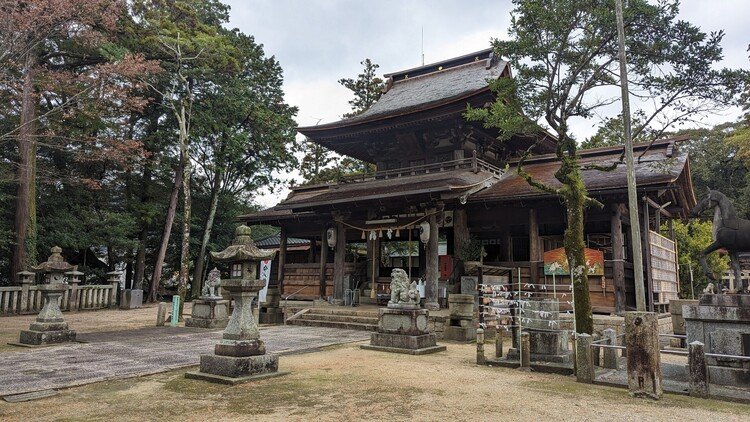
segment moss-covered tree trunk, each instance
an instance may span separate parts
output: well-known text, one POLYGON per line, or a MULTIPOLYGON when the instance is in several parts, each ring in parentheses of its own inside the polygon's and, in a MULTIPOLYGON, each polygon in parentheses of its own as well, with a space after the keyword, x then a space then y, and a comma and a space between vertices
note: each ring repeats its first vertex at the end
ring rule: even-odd
POLYGON ((564 200, 567 210, 567 226, 564 237, 564 244, 573 279, 575 320, 577 333, 593 334, 593 319, 588 286, 588 274, 585 257, 585 237, 584 214, 587 203, 587 192, 582 179, 581 170, 578 160, 575 141, 563 135, 558 152, 558 156, 561 160, 561 166, 555 176, 565 185, 560 189, 560 194, 564 200))

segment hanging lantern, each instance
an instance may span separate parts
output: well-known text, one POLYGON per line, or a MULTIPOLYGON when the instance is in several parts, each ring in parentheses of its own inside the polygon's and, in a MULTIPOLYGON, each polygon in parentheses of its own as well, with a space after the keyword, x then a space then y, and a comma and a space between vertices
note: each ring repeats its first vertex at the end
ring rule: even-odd
POLYGON ((421 241, 426 244, 429 240, 430 236, 430 226, 429 222, 425 221, 423 221, 419 226, 419 232, 420 232, 419 236, 421 241))
POLYGON ((335 248, 336 244, 336 229, 332 227, 331 227, 327 229, 326 234, 326 238, 328 246, 332 248, 335 248))

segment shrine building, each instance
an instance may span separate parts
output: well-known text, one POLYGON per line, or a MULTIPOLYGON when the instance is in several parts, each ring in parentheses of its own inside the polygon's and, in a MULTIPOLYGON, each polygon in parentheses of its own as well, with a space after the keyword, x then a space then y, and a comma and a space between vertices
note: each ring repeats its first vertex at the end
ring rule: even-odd
MULTIPOLYGON (((522 280, 535 284, 552 283, 551 275, 545 275, 545 255, 562 247, 567 214, 559 198, 532 187, 515 171, 521 153, 536 142, 535 154, 525 161, 524 169, 533 177, 552 186, 562 186, 553 175, 560 165, 554 154, 556 138, 543 130, 498 142, 498 131, 463 118, 468 106, 481 108, 496 100, 488 81, 511 77, 510 65, 488 50, 386 75, 386 89, 379 101, 360 115, 331 123, 297 129, 310 140, 340 154, 374 164, 376 172, 345 178, 337 182, 294 187, 287 198, 267 210, 239 217, 244 224, 266 224, 281 228, 272 282, 280 287, 282 298, 302 300, 329 298, 332 303, 342 303, 349 291, 360 291, 360 301, 373 303, 387 294, 392 268, 402 268, 425 283, 425 304, 429 309, 445 305, 446 294, 460 292, 467 261, 481 261, 485 264, 520 269, 522 280), (484 256, 477 252, 481 244, 484 256)), ((677 259, 670 225, 673 218, 685 218, 696 202, 692 186, 688 154, 679 149, 684 138, 671 138, 634 146, 647 298, 650 309, 665 309, 670 299, 677 298, 677 259)), ((595 313, 618 314, 635 308, 635 292, 628 212, 625 165, 620 165, 613 171, 583 170, 583 178, 590 196, 605 204, 603 209, 588 208, 585 217, 587 248, 603 253, 603 275, 589 277, 591 303, 595 313)), ((622 146, 580 150, 580 162, 606 165, 621 159, 622 146)), ((556 283, 570 283, 567 275, 557 275, 556 283)))

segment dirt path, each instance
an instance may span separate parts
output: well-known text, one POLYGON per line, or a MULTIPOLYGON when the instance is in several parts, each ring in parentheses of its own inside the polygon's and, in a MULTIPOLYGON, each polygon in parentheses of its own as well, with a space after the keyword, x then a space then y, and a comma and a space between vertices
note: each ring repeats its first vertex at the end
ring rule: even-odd
POLYGON ((293 373, 283 377, 232 387, 185 379, 182 370, 134 379, 110 381, 64 390, 57 396, 31 402, 13 404, 0 402, 0 420, 28 420, 31 414, 35 419, 152 420, 168 418, 176 420, 291 420, 342 421, 363 419, 372 420, 491 420, 499 421, 530 420, 558 421, 567 420, 676 420, 695 421, 718 420, 748 420, 750 406, 669 395, 659 402, 630 398, 625 390, 575 383, 572 377, 532 373, 502 368, 480 367, 473 364, 474 346, 449 344, 447 352, 418 357, 360 350, 357 345, 349 344, 314 353, 281 357, 280 368, 293 373))

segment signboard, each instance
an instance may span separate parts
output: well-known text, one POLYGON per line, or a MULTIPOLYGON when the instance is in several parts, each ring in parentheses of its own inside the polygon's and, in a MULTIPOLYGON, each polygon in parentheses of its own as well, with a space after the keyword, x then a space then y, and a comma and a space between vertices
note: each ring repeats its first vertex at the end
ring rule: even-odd
MULTIPOLYGON (((543 253, 544 269, 544 275, 570 275, 570 270, 565 249, 564 247, 548 251, 543 253)), ((587 248, 585 248, 584 252, 589 275, 594 276, 604 276, 604 256, 603 251, 587 248)))
POLYGON ((662 304, 669 303, 669 300, 678 298, 678 289, 679 285, 677 259, 677 252, 675 242, 654 231, 649 231, 649 245, 651 265, 651 273, 653 284, 653 291, 659 294, 657 303, 662 304))
POLYGON ((171 326, 175 328, 178 324, 179 320, 180 296, 178 295, 174 295, 172 298, 172 303, 171 326))
POLYGON ((260 263, 259 279, 263 280, 265 282, 265 286, 259 292, 258 298, 260 304, 266 301, 267 294, 269 285, 270 276, 271 272, 272 260, 268 259, 266 260, 262 260, 260 263))

